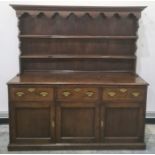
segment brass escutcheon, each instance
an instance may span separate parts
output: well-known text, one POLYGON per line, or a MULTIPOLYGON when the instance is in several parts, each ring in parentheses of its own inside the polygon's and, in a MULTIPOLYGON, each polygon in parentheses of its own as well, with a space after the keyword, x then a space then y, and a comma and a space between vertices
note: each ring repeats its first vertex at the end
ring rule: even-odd
POLYGON ((66 98, 67 97, 70 95, 71 95, 71 93, 67 91, 64 91, 63 94, 66 98))
POLYGON ((30 92, 34 92, 35 90, 35 88, 28 88, 29 93, 30 92))
POLYGON ((25 94, 22 92, 18 92, 15 94, 19 97, 23 96, 25 94))
POLYGON ((123 93, 127 92, 127 89, 125 88, 120 88, 119 91, 123 93))
POLYGON ((94 92, 89 91, 85 93, 87 94, 86 95, 89 97, 93 96, 94 94, 94 92))
POLYGON ((76 92, 78 92, 82 89, 80 88, 75 88, 74 91, 76 92))
POLYGON ((138 92, 134 92, 131 94, 135 97, 137 97, 141 94, 138 92))
POLYGON ((116 95, 116 93, 111 91, 112 92, 108 92, 108 95, 112 97, 116 95))
POLYGON ((48 94, 48 92, 41 92, 40 95, 44 97, 46 97, 48 94))

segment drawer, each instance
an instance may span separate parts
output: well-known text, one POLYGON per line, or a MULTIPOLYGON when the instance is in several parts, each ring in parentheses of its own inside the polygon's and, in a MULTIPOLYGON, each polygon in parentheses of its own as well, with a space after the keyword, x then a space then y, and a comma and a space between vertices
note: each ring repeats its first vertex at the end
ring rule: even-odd
POLYGON ((145 89, 141 87, 108 87, 103 89, 103 93, 102 96, 103 100, 122 100, 127 101, 125 100, 134 101, 140 101, 144 100, 145 96, 145 89))
POLYGON ((29 86, 30 87, 26 86, 23 86, 19 87, 14 87, 10 88, 10 92, 11 100, 14 101, 52 101, 53 99, 53 88, 40 87, 36 87, 35 85, 35 87, 29 86))
POLYGON ((99 93, 97 88, 58 88, 57 91, 57 100, 60 101, 92 101, 90 102, 95 101, 99 99, 99 93))

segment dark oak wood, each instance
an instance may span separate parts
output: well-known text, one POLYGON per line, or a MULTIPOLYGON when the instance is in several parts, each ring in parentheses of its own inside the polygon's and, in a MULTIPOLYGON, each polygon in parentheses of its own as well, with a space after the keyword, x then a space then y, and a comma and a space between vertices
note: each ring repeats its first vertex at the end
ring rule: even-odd
POLYGON ((145 126, 144 122, 146 106, 147 86, 149 85, 140 77, 135 73, 136 63, 136 46, 138 23, 141 13, 144 7, 84 7, 78 6, 74 7, 64 6, 39 6, 11 5, 16 11, 19 21, 19 25, 20 54, 19 58, 20 64, 20 73, 8 82, 9 106, 9 114, 10 142, 8 146, 8 150, 26 150, 59 149, 145 149, 144 134, 145 126))

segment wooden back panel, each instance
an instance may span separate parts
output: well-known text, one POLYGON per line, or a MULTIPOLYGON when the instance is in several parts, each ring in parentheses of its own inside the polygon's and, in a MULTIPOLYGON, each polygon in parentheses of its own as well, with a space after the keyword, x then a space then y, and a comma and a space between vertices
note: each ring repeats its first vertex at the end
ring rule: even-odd
POLYGON ((136 35, 137 25, 137 17, 133 14, 130 13, 123 17, 117 13, 112 14, 110 17, 107 17, 106 14, 102 13, 97 14, 96 17, 92 17, 91 14, 86 13, 79 17, 76 14, 72 13, 68 14, 67 17, 63 17, 58 13, 56 13, 50 17, 48 17, 42 12, 40 13, 34 17, 27 13, 22 14, 20 22, 20 26, 21 34, 32 34, 36 35, 40 34, 45 35, 106 35, 104 36, 115 35, 136 35))
POLYGON ((27 59, 21 62, 22 71, 23 70, 28 71, 32 71, 55 70, 66 70, 85 71, 112 71, 116 70, 120 71, 133 70, 134 68, 134 61, 129 59, 129 60, 120 59, 122 60, 109 59, 104 59, 106 60, 100 59, 52 59, 49 58, 45 59, 27 59))
POLYGON ((133 56, 135 51, 135 39, 99 39, 93 38, 87 39, 83 38, 78 39, 72 38, 71 39, 65 38, 67 39, 61 38, 54 39, 48 38, 35 38, 37 39, 31 38, 22 38, 21 41, 21 45, 22 55, 102 55, 117 56, 115 55, 129 56, 133 56))

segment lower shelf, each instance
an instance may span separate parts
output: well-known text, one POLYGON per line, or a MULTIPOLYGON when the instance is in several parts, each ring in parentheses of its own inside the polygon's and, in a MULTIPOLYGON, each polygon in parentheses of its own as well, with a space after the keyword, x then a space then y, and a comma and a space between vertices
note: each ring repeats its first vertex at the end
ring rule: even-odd
POLYGON ((9 144, 8 146, 8 150, 10 151, 14 151, 19 150, 17 151, 30 150, 61 150, 67 150, 72 149, 76 150, 83 149, 87 149, 91 150, 96 149, 145 149, 146 147, 145 143, 114 143, 86 143, 82 144, 78 143, 79 144, 67 143, 58 143, 54 144, 9 144))

